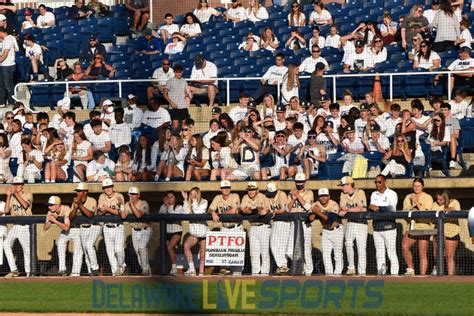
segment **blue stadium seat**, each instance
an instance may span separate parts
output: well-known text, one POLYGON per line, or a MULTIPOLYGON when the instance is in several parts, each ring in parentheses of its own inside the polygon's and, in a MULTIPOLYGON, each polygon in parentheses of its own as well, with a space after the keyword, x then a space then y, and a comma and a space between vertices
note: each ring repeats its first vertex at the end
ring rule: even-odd
POLYGON ((226 50, 215 50, 210 53, 210 59, 215 61, 215 60, 219 58, 223 58, 229 56, 229 52, 226 50))
POLYGON ((95 26, 98 24, 98 20, 96 18, 92 17, 84 19, 81 20, 78 20, 77 24, 81 27, 88 26, 92 25, 95 26))
POLYGON ((261 49, 256 51, 250 52, 250 56, 259 58, 268 57, 272 57, 273 55, 274 54, 270 51, 266 49, 261 49))
POLYGON ((55 60, 61 57, 61 53, 62 51, 58 48, 52 47, 43 52, 43 56, 44 64, 48 66, 53 66, 55 62, 55 60))
POLYGON ((62 20, 58 22, 58 26, 61 28, 72 26, 77 26, 77 22, 75 20, 71 19, 64 19, 66 20, 62 20))
POLYGON ((113 26, 109 25, 101 25, 100 27, 100 31, 98 34, 99 41, 102 43, 115 43, 116 39, 116 37, 114 34, 113 30, 113 26))
POLYGON ((60 99, 64 98, 64 94, 66 90, 66 85, 53 85, 51 88, 51 100, 53 104, 56 104, 60 99))
POLYGON ((130 69, 119 69, 121 70, 117 70, 116 73, 115 78, 118 79, 129 79, 131 78, 131 74, 129 70, 130 69))
POLYGON ((129 19, 124 17, 116 17, 114 23, 114 34, 117 36, 127 36, 130 34, 130 30, 129 19))
POLYGON ((127 54, 122 53, 120 54, 111 54, 107 55, 108 61, 111 63, 120 62, 124 61, 129 60, 130 56, 127 54))
POLYGON ((382 71, 382 72, 386 71, 390 71, 396 68, 397 66, 397 64, 392 61, 388 60, 383 62, 375 64, 375 66, 374 68, 378 71, 382 71))
POLYGON ((60 31, 61 29, 57 26, 48 28, 41 29, 41 30, 44 36, 50 34, 56 33, 60 33, 60 31))
POLYGON ((109 47, 107 50, 107 54, 126 54, 128 51, 128 45, 116 45, 109 47))
POLYGON ((218 68, 219 69, 220 69, 227 66, 233 65, 233 60, 230 58, 216 58, 218 59, 214 59, 214 62, 218 68))
POLYGON ((217 33, 219 37, 227 37, 233 35, 238 34, 236 30, 233 28, 222 28, 224 29, 219 29, 217 33))
POLYGON ((131 65, 129 61, 125 61, 121 62, 117 62, 112 64, 113 67, 118 70, 122 70, 126 69, 131 70, 131 65))
POLYGON ((205 46, 207 51, 210 52, 211 52, 225 48, 224 45, 218 42, 214 43, 208 44, 203 46, 205 46))
POLYGON ((114 23, 114 19, 111 17, 100 17, 102 18, 98 19, 97 24, 98 25, 100 26, 105 25, 109 25, 113 27, 114 23))
POLYGON ((50 41, 59 40, 63 40, 63 34, 61 33, 50 33, 52 34, 47 34, 43 36, 43 40, 47 42, 50 41))
MULTIPOLYGON (((428 84, 426 75, 413 75, 411 76, 406 76, 404 80, 405 80, 405 88, 404 90, 407 97, 423 97, 428 98, 428 88, 427 84, 428 84)), ((427 70, 423 69, 415 69, 412 71, 417 72, 423 72, 427 70)))
POLYGON ((63 54, 68 58, 78 58, 79 56, 80 50, 79 52, 80 43, 79 41, 73 38, 68 39, 67 40, 65 36, 64 43, 64 47, 63 54))
POLYGON ((257 64, 256 61, 256 59, 251 57, 246 57, 242 58, 239 58, 234 60, 234 65, 237 66, 255 65, 257 64))
POLYGON ((41 106, 51 106, 51 101, 50 99, 51 91, 49 86, 41 85, 37 86, 34 86, 30 87, 31 98, 30 101, 30 106, 33 108, 41 106))
MULTIPOLYGON (((100 103, 101 98, 107 98, 119 96, 117 94, 117 89, 118 89, 116 84, 106 83, 99 83, 101 84, 96 84, 92 85, 93 94, 94 98, 96 104, 100 103)), ((107 81, 102 81, 105 82, 107 81)))
MULTIPOLYGON (((98 29, 96 25, 88 24, 85 25, 80 27, 80 34, 82 34, 88 36, 92 34, 97 34, 98 29)), ((102 33, 102 28, 101 26, 99 34, 101 31, 102 33)))
POLYGON ((222 39, 222 44, 226 45, 230 43, 237 43, 241 40, 240 37, 239 37, 235 35, 230 35, 232 36, 227 36, 223 38, 222 39))
POLYGON ((74 25, 70 25, 61 27, 61 34, 62 32, 65 36, 68 35, 76 33, 80 33, 80 27, 78 25, 72 24, 74 25))

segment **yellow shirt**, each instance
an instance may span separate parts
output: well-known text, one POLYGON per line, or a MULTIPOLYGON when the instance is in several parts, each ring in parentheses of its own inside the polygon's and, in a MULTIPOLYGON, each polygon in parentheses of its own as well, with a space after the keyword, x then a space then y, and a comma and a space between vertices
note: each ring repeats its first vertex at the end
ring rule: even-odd
MULTIPOLYGON (((412 193, 406 196, 403 203, 403 210, 408 211, 428 211, 432 210, 433 206, 433 201, 432 196, 424 192, 422 192, 419 199, 420 209, 413 209, 412 197, 416 194, 412 193)), ((417 219, 412 221, 412 229, 418 230, 429 229, 434 229, 434 224, 431 220, 423 219, 417 219)))
MULTIPOLYGON (((454 237, 460 233, 459 221, 455 218, 446 218, 445 221, 444 228, 444 232, 445 236, 449 238, 453 238, 454 237)), ((457 211, 461 210, 460 202, 455 199, 452 199, 447 207, 455 211, 457 211)), ((432 207, 433 211, 440 211, 445 210, 445 209, 444 205, 439 205, 439 204, 435 202, 432 207)))
POLYGON ((11 195, 9 203, 10 205, 9 209, 11 214, 11 216, 31 216, 32 214, 33 195, 31 193, 23 192, 23 199, 29 202, 29 207, 25 209, 13 194, 11 195))

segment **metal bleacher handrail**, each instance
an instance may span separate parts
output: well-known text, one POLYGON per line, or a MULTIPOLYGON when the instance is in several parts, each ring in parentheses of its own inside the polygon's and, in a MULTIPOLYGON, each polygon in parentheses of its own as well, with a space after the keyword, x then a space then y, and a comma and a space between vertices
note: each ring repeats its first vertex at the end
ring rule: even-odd
MULTIPOLYGON (((447 81, 448 99, 451 99, 451 76, 454 74, 465 74, 467 73, 474 74, 474 71, 419 71, 415 72, 391 73, 385 72, 381 73, 377 72, 371 73, 332 74, 324 75, 324 77, 332 80, 332 88, 333 100, 336 100, 337 79, 340 78, 377 77, 389 77, 389 100, 393 102, 393 78, 420 75, 447 75, 448 79, 447 81)), ((16 84, 14 91, 17 98, 21 99, 18 94, 20 87, 58 85, 65 85, 68 92, 69 88, 69 85, 90 84, 118 84, 119 92, 119 97, 122 97, 122 85, 127 83, 150 82, 156 82, 156 79, 108 79, 104 80, 63 81, 61 81, 28 82, 30 83, 23 82, 16 84)), ((226 83, 226 104, 230 106, 230 82, 235 81, 254 81, 261 80, 263 77, 225 77, 221 78, 216 78, 217 81, 222 81, 226 83)), ((277 93, 278 99, 280 98, 281 80, 277 87, 277 93)), ((309 79, 311 76, 300 76, 300 79, 309 79)), ((190 78, 186 78, 187 81, 191 80, 190 78)))

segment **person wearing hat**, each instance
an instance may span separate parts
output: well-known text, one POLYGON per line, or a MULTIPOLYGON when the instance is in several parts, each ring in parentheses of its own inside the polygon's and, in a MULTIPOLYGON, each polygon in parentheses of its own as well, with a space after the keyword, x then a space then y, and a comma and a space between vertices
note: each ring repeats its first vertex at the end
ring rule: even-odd
POLYGON ((432 0, 431 3, 431 9, 424 10, 423 12, 423 16, 427 19, 429 24, 431 24, 433 21, 435 16, 440 10, 440 0, 432 0))
POLYGON ((164 50, 164 43, 160 38, 153 36, 153 31, 148 28, 143 31, 143 36, 138 39, 136 45, 136 54, 152 55, 161 54, 164 50))
POLYGON ((88 42, 88 46, 86 47, 80 52, 79 57, 79 61, 82 63, 92 63, 95 55, 98 53, 105 57, 106 57, 106 51, 105 46, 101 43, 100 43, 97 35, 95 34, 90 34, 89 37, 88 42))
POLYGON ((276 112, 276 118, 274 121, 274 125, 276 130, 285 130, 286 128, 286 106, 281 104, 278 104, 276 107, 275 114, 276 112))
POLYGON ((68 242, 72 241, 74 245, 73 256, 73 263, 71 276, 80 276, 81 267, 82 265, 83 251, 80 238, 80 229, 71 226, 70 214, 71 210, 69 206, 61 204, 61 199, 57 196, 50 196, 47 203, 48 211, 43 228, 46 232, 50 228, 52 224, 55 224, 62 230, 57 241, 57 249, 59 261, 59 267, 58 276, 66 276, 66 251, 68 242), (61 220, 57 218, 63 218, 61 220))
POLYGON ((150 12, 149 1, 143 0, 125 0, 125 6, 127 10, 131 11, 131 15, 133 16, 133 24, 131 29, 133 33, 138 33, 145 29, 147 25, 150 18, 150 12))
POLYGON ((32 27, 37 27, 43 29, 49 28, 51 27, 55 27, 56 23, 55 15, 51 12, 49 12, 44 4, 41 4, 37 7, 39 15, 37 18, 36 24, 32 27))
MULTIPOLYGON (((132 241, 133 247, 138 259, 138 262, 142 270, 142 275, 148 276, 151 275, 151 268, 149 263, 148 250, 148 244, 153 232, 149 222, 134 222, 131 223, 132 229, 132 241)), ((120 214, 122 219, 126 219, 127 215, 131 215, 137 219, 141 218, 145 215, 150 213, 148 202, 144 200, 140 199, 140 191, 138 187, 130 187, 128 190, 128 194, 129 200, 121 210, 120 214)))
POLYGON ((327 155, 331 155, 336 154, 338 148, 337 148, 340 143, 340 137, 337 130, 334 129, 334 125, 332 121, 326 121, 324 125, 323 126, 323 132, 318 134, 316 140, 319 145, 323 145, 325 148, 327 155))
MULTIPOLYGON (((310 70, 311 75, 310 88, 310 98, 311 102, 317 106, 322 102, 322 98, 326 96, 327 87, 327 83, 326 79, 323 75, 327 66, 321 61, 317 61, 314 66, 312 70, 310 69, 305 69, 305 71, 310 70)), ((317 50, 319 53, 321 49, 319 47, 313 48, 313 52, 317 50)), ((310 68, 312 64, 313 60, 311 60, 311 65, 308 61, 306 68, 310 68)), ((311 56, 307 58, 312 58, 311 56)))
MULTIPOLYGON (((30 274, 30 234, 29 225, 24 225, 14 224, 10 230, 4 242, 4 251, 11 271, 4 277, 9 278, 18 277, 19 273, 12 250, 13 244, 17 238, 23 251, 24 265, 24 269, 27 276, 30 274)), ((33 194, 24 191, 24 179, 18 176, 13 178, 12 186, 6 188, 5 214, 9 214, 12 216, 32 216, 33 194)))
POLYGON ((79 20, 86 19, 95 14, 95 11, 87 6, 86 4, 85 6, 85 0, 75 0, 74 4, 73 6, 69 8, 68 15, 70 19, 79 20))
POLYGON ((114 114, 114 104, 110 99, 106 99, 102 101, 101 108, 101 113, 100 120, 109 126, 114 123, 115 123, 114 114))
POLYGON ((369 104, 367 103, 361 103, 360 106, 360 117, 354 121, 354 127, 356 132, 356 136, 357 138, 361 138, 365 136, 368 136, 366 132, 366 129, 367 123, 369 119, 369 104))
POLYGON ((131 127, 132 131, 138 129, 140 126, 142 121, 143 113, 142 109, 137 105, 137 97, 133 94, 129 94, 127 97, 127 105, 124 109, 124 122, 128 124, 131 127))
MULTIPOLYGON (((311 206, 314 201, 314 196, 313 191, 306 189, 306 177, 304 173, 300 172, 295 175, 295 188, 291 190, 289 195, 288 210, 291 213, 298 213, 300 212, 307 213, 311 211, 311 206)), ((313 270, 312 249, 312 228, 311 223, 302 222, 304 241, 304 274, 308 276, 312 274, 313 270)), ((292 254, 294 246, 294 230, 290 234, 290 249, 289 253, 292 254)))
POLYGON ((256 51, 260 49, 260 47, 258 44, 258 37, 254 36, 253 32, 249 32, 246 37, 245 41, 242 42, 238 47, 239 50, 242 50, 248 52, 252 52, 256 51))
POLYGON ((94 246, 101 232, 102 228, 99 223, 94 223, 91 219, 97 214, 97 202, 95 198, 88 196, 88 191, 89 191, 87 183, 79 182, 75 189, 75 196, 73 199, 69 216, 73 227, 79 227, 80 231, 80 240, 85 257, 85 261, 87 266, 88 272, 91 276, 98 276, 99 272, 99 268, 96 251, 94 246), (78 215, 82 215, 90 220, 88 221, 77 225, 74 220, 78 215))
POLYGON ((330 108, 331 103, 331 99, 328 94, 324 93, 320 96, 320 98, 319 102, 320 106, 316 112, 316 116, 319 116, 328 117, 331 115, 330 108))
POLYGON ((216 95, 218 91, 216 78, 218 77, 217 72, 217 68, 215 64, 211 62, 206 60, 201 54, 198 54, 195 59, 190 78, 191 82, 188 82, 188 91, 190 94, 190 98, 191 100, 194 94, 207 94, 209 101, 209 107, 213 108, 216 95))
POLYGON ((99 196, 98 205, 98 214, 115 220, 117 221, 112 222, 105 220, 103 231, 107 255, 110 264, 111 270, 113 276, 118 276, 123 274, 125 269, 124 234, 124 227, 120 215, 124 208, 125 201, 122 194, 114 190, 114 184, 111 178, 107 178, 102 181, 102 187, 103 193, 99 196))
POLYGON ((390 149, 390 143, 387 137, 381 133, 380 128, 380 126, 376 123, 374 123, 374 124, 370 126, 370 137, 368 140, 366 137, 362 138, 362 141, 366 149, 371 152, 378 152, 384 154, 390 149))
POLYGON ((263 98, 266 94, 271 94, 275 96, 277 91, 277 85, 283 81, 283 76, 288 72, 288 68, 284 65, 285 57, 283 53, 277 53, 275 56, 275 65, 272 65, 261 78, 261 84, 255 93, 254 92, 253 100, 258 104, 262 102, 263 98))
POLYGON ((368 71, 369 69, 374 67, 373 59, 370 52, 365 49, 365 44, 363 40, 359 39, 354 42, 355 51, 348 55, 344 60, 343 73, 350 73, 351 71, 362 72, 368 71))
MULTIPOLYGON (((251 221, 251 228, 249 233, 250 251, 252 275, 268 275, 270 270, 270 234, 271 230, 269 224, 265 222, 259 222, 251 221)), ((260 193, 256 182, 251 181, 247 185, 247 194, 242 199, 240 206, 243 214, 250 215, 258 215, 261 217, 266 216, 269 211, 270 213, 270 205, 268 200, 264 194, 260 193)))
POLYGON ((171 67, 171 63, 168 57, 164 57, 161 62, 161 66, 153 71, 152 79, 156 79, 156 82, 152 82, 150 86, 147 89, 147 98, 148 102, 156 95, 163 94, 164 90, 166 89, 166 85, 167 81, 175 76, 174 70, 175 69, 171 67))
MULTIPOLYGON (((367 220, 363 219, 349 219, 346 225, 345 238, 345 245, 348 261, 347 275, 352 275, 356 274, 356 270, 354 258, 354 240, 356 241, 358 257, 358 265, 357 270, 358 274, 362 276, 366 274, 366 251, 368 231, 367 220)), ((343 217, 350 212, 366 212, 367 208, 366 193, 361 189, 356 189, 354 181, 351 177, 346 176, 341 179, 340 184, 342 191, 340 195, 340 207, 339 216, 343 217)))
POLYGON ((247 13, 245 9, 242 5, 241 0, 232 0, 231 3, 231 8, 227 9, 223 14, 226 20, 228 21, 237 22, 241 22, 247 19, 247 13))
MULTIPOLYGON (((468 46, 464 46, 459 49, 459 58, 452 62, 447 68, 451 71, 474 71, 474 60, 471 56, 471 50, 468 46)), ((451 93, 458 89, 466 90, 471 89, 471 91, 474 86, 474 82, 473 78, 472 73, 461 73, 463 72, 451 75, 450 80, 451 93)), ((436 75, 434 80, 436 85, 439 81, 440 75, 436 75)))
MULTIPOLYGON (((13 75, 16 67, 15 56, 15 52, 19 50, 17 42, 14 36, 10 35, 5 27, 0 27, 0 41, 2 41, 2 52, 0 56, 0 107, 3 107, 7 104, 14 104, 15 100, 11 97, 15 94, 13 83, 13 75)), ((1 16, 0 19, 1 22, 1 16)))
POLYGON ((323 261, 326 275, 341 275, 343 268, 343 252, 344 230, 342 223, 338 215, 339 209, 338 203, 331 199, 327 188, 320 188, 318 191, 318 199, 311 207, 312 214, 310 216, 310 220, 319 219, 323 227, 321 240, 323 261), (334 251, 334 267, 332 262, 333 260, 332 255, 334 251))
POLYGON ((25 22, 24 20, 21 25, 21 31, 23 32, 25 30, 36 27, 36 26, 32 18, 32 14, 33 14, 32 10, 27 8, 24 11, 25 22))
POLYGON ((297 156, 297 160, 303 162, 303 167, 306 178, 308 179, 312 176, 318 175, 319 171, 319 164, 325 162, 327 158, 325 147, 321 146, 317 141, 317 132, 314 130, 309 130, 307 136, 307 143, 299 152, 297 156))
MULTIPOLYGON (((220 222, 219 214, 238 214, 240 206, 240 199, 239 195, 235 193, 231 193, 231 182, 228 180, 222 180, 220 183, 220 188, 221 194, 215 196, 210 205, 208 211, 211 215, 214 222, 220 222)), ((243 231, 242 223, 232 222, 223 222, 222 225, 221 231, 243 231)), ((227 267, 222 267, 219 273, 222 275, 238 274, 242 272, 243 267, 230 267, 230 269, 227 267)))
POLYGON ((265 155, 271 155, 273 159, 273 165, 268 167, 263 168, 261 171, 261 180, 266 180, 277 177, 281 180, 285 180, 286 170, 288 167, 290 156, 293 146, 287 143, 287 135, 284 130, 280 130, 275 133, 274 139, 269 139, 269 147, 267 147, 268 152, 261 152, 265 155))
POLYGON ((93 160, 88 163, 86 169, 86 174, 87 182, 99 182, 104 180, 110 177, 114 176, 115 163, 106 156, 103 152, 99 150, 95 150, 93 153, 93 160))
POLYGON ((189 110, 190 102, 190 94, 188 93, 186 80, 183 77, 184 70, 182 64, 176 64, 173 68, 174 76, 167 81, 165 87, 163 91, 164 98, 168 101, 169 105, 169 111, 171 119, 172 129, 176 130, 179 129, 183 122, 184 121, 190 118, 189 110))

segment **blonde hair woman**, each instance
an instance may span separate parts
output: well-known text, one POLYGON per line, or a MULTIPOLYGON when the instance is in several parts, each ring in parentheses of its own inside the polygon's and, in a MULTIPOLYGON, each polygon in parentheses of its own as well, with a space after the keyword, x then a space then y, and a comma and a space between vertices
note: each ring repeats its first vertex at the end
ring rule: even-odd
POLYGON ((300 85, 299 74, 299 66, 295 64, 290 64, 288 68, 288 72, 283 76, 281 92, 281 96, 282 98, 281 103, 287 105, 289 102, 292 97, 299 97, 299 89, 300 85))
POLYGON ((260 116, 264 118, 268 116, 271 116, 272 118, 276 116, 276 107, 274 98, 272 94, 266 94, 263 99, 263 106, 261 110, 260 111, 260 116))
POLYGON ((405 175, 406 171, 406 167, 412 160, 411 150, 409 149, 407 140, 403 135, 399 134, 395 139, 394 143, 392 148, 386 152, 384 157, 382 161, 385 165, 385 167, 381 173, 385 176, 391 175, 392 176, 401 176, 405 175))
POLYGON ((269 17, 268 11, 267 11, 265 7, 261 6, 260 1, 258 0, 249 0, 249 6, 246 12, 247 17, 250 21, 255 23, 256 22, 268 19, 269 17))

